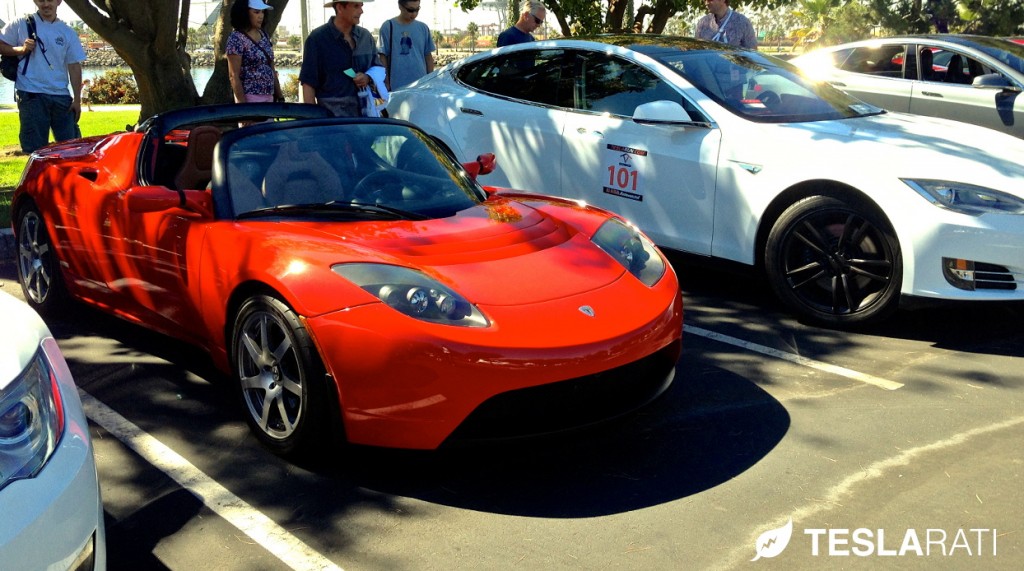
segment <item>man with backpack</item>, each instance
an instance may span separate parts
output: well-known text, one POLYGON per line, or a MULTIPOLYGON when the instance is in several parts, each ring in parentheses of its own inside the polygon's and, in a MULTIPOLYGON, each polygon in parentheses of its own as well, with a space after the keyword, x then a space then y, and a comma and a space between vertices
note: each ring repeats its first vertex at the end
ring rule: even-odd
POLYGON ((33 0, 37 8, 37 12, 11 22, 0 31, 0 55, 19 57, 15 86, 20 124, 19 140, 24 153, 30 153, 48 144, 51 129, 56 142, 80 136, 77 124, 81 114, 82 64, 86 56, 77 34, 71 27, 57 18, 57 9, 63 0, 33 0))

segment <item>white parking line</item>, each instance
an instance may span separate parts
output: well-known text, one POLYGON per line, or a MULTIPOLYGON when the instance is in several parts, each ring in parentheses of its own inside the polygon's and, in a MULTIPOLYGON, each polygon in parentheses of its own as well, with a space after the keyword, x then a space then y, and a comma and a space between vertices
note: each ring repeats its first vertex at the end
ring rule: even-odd
POLYGON ((197 497, 209 508, 248 536, 291 568, 297 570, 341 570, 341 568, 278 525, 273 521, 222 486, 168 447, 83 390, 79 389, 83 406, 88 417, 197 497))
POLYGON ((841 376, 887 390, 895 390, 905 386, 900 383, 811 359, 765 346, 753 343, 693 326, 684 325, 684 332, 733 345, 745 349, 825 372, 841 376))

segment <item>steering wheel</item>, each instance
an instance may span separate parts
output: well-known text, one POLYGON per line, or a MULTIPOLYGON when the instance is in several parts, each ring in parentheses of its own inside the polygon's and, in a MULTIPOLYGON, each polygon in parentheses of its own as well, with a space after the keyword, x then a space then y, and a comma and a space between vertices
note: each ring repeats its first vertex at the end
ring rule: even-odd
POLYGON ((355 186, 352 191, 352 195, 353 199, 362 199, 371 203, 385 203, 392 202, 400 197, 389 197, 387 192, 396 190, 400 193, 403 186, 403 181, 399 175, 390 171, 375 171, 362 178, 355 186))
POLYGON ((776 93, 769 90, 764 90, 757 95, 757 99, 763 103, 768 109, 775 107, 781 103, 781 97, 776 93))

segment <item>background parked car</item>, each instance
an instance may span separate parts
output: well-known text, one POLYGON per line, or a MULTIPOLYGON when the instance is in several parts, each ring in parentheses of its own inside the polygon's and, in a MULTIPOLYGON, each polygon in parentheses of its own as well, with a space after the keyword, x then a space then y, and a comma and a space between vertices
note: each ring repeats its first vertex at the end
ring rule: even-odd
POLYGON ((807 320, 838 326, 879 321, 913 297, 967 300, 1021 300, 1024 294, 1017 286, 1024 278, 1024 166, 1024 141, 981 127, 907 114, 888 113, 821 82, 808 80, 789 64, 761 53, 688 38, 629 35, 537 42, 507 47, 467 58, 420 80, 415 87, 395 92, 387 109, 394 116, 418 123, 465 161, 480 151, 493 150, 502 159, 487 183, 570 197, 620 213, 634 222, 661 246, 763 268, 776 294, 807 320))
POLYGON ((828 81, 834 86, 863 100, 892 111, 899 111, 969 122, 1024 137, 1024 46, 1007 38, 945 34, 894 37, 857 42, 822 48, 789 60, 811 77, 828 81))
POLYGON ((87 421, 72 376, 55 340, 42 320, 27 304, 0 290, 0 312, 7 326, 0 329, 0 568, 15 570, 44 569, 102 570, 106 568, 106 555, 103 510, 87 421))

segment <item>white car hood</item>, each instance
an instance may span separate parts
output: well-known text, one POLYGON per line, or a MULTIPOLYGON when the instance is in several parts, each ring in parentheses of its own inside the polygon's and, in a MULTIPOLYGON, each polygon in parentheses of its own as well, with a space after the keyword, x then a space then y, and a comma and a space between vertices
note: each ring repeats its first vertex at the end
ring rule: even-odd
POLYGON ((732 159, 768 165, 799 164, 802 178, 810 178, 808 171, 821 171, 815 174, 823 178, 857 181, 879 177, 936 179, 964 182, 990 187, 1024 197, 1024 140, 987 128, 942 119, 897 113, 886 113, 880 115, 850 119, 777 125, 765 125, 761 135, 771 141, 771 145, 758 145, 765 156, 753 156, 738 148, 732 159))

